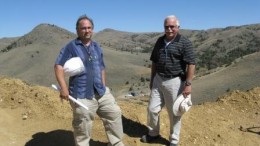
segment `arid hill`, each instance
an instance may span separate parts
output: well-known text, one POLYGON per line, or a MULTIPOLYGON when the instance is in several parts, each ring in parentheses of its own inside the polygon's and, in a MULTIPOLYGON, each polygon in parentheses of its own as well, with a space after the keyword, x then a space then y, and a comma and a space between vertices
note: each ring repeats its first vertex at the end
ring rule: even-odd
MULTIPOLYGON (((214 59, 227 58, 237 56, 228 65, 199 66, 201 71, 205 71, 203 75, 197 73, 193 84, 192 100, 194 104, 190 111, 183 116, 180 146, 216 146, 220 145, 235 146, 253 146, 260 145, 260 112, 260 90, 259 85, 260 79, 259 24, 246 26, 221 28, 202 31, 184 30, 181 32, 193 41, 201 58, 197 61, 201 61, 204 56, 209 65, 214 63, 214 59), (243 52, 244 48, 249 52, 243 52), (226 53, 228 56, 222 55, 226 53)), ((54 25, 46 24, 41 24, 24 36, 10 40, 0 39, 0 63, 0 77, 0 134, 1 146, 44 146, 48 145, 59 146, 73 146, 73 140, 71 122, 72 115, 69 103, 65 101, 61 102, 58 93, 50 88, 51 83, 56 83, 53 72, 53 64, 60 49, 71 39, 75 38, 75 34, 54 25)), ((108 84, 112 89, 118 103, 122 109, 124 130, 125 135, 124 141, 127 146, 146 146, 151 145, 158 146, 167 144, 169 129, 167 113, 164 108, 161 114, 161 132, 162 138, 151 144, 140 143, 140 137, 146 133, 146 111, 148 96, 137 96, 126 99, 125 95, 130 89, 142 94, 149 94, 149 84, 150 68, 149 53, 140 53, 144 51, 148 51, 161 33, 136 33, 120 32, 109 29, 96 33, 94 38, 100 42, 103 48, 107 69, 108 84), (117 44, 123 41, 124 46, 117 44)), ((92 146, 105 146, 107 141, 101 121, 97 116, 93 129, 92 146)))
MULTIPOLYGON (((229 91, 238 89, 244 91, 259 86, 260 78, 259 74, 260 70, 259 62, 260 24, 247 25, 234 27, 220 28, 205 30, 181 30, 182 33, 193 41, 198 57, 198 62, 196 74, 196 78, 193 83, 193 89, 194 103, 197 104, 207 101, 215 101, 217 97, 229 91)), ((21 79, 31 84, 42 85, 47 87, 56 82, 53 71, 53 64, 61 48, 72 39, 76 37, 75 34, 57 26, 48 24, 40 24, 27 34, 18 38, 6 38, 0 39, 0 46, 4 46, 0 50, 0 75, 4 75, 21 79)), ((150 68, 151 63, 149 59, 151 49, 156 39, 163 34, 158 32, 142 33, 123 32, 109 29, 98 32, 94 35, 93 39, 99 41, 104 51, 104 56, 106 64, 107 80, 107 84, 113 91, 114 95, 123 97, 131 91, 139 95, 143 94, 145 95, 149 94, 150 68)))
POLYGON ((194 103, 201 103, 204 101, 216 101, 217 98, 222 95, 226 93, 234 90, 238 90, 245 91, 258 86, 260 85, 260 66, 258 65, 260 62, 260 52, 256 52, 256 53, 251 54, 235 60, 230 66, 226 67, 220 67, 213 70, 212 69, 212 73, 205 75, 201 77, 197 77, 193 82, 193 91, 194 103))
POLYGON ((0 74, 18 78, 22 79, 31 83, 42 85, 50 85, 50 82, 56 80, 53 73, 53 69, 55 58, 62 46, 76 36, 72 33, 71 33, 66 30, 53 25, 47 24, 41 24, 36 27, 29 33, 21 37, 4 49, 2 49, 2 53, 0 53, 0 74))
MULTIPOLYGON (((217 67, 227 66, 236 59, 255 52, 260 51, 260 24, 251 24, 253 25, 233 26, 222 28, 217 28, 205 30, 189 30, 181 29, 180 33, 189 38, 193 43, 197 56, 197 71, 201 74, 205 74, 209 69, 213 69, 217 67)), ((151 52, 152 49, 155 42, 159 36, 164 34, 161 32, 154 32, 140 33, 124 32, 110 29, 106 29, 99 32, 93 37, 97 40, 104 46, 108 46, 117 50, 127 51, 132 52, 151 52)))
MULTIPOLYGON (((73 139, 71 123, 72 116, 69 103, 65 101, 62 103, 59 98, 58 92, 46 87, 30 85, 23 81, 18 79, 14 79, 0 76, 0 129, 1 133, 0 140, 2 146, 73 146, 73 139)), ((255 146, 260 145, 260 92, 260 88, 257 87, 245 92, 236 90, 220 97, 217 102, 209 102, 199 105, 194 105, 188 112, 183 115, 182 122, 182 126, 180 146, 216 146, 220 145, 231 146, 255 146)), ((128 146, 159 146, 167 144, 169 129, 168 118, 165 108, 161 114, 161 132, 162 138, 150 144, 145 144, 140 142, 140 137, 147 132, 146 123, 146 110, 148 97, 138 97, 127 100, 116 99, 122 110, 123 116, 124 134, 124 143, 128 146)), ((91 143, 92 146, 106 146, 107 141, 101 121, 97 116, 94 122, 93 133, 91 143)))
MULTIPOLYGON (((8 46, 6 48, 0 49, 0 74, 18 78, 26 81, 33 84, 41 85, 45 86, 49 86, 53 83, 56 83, 56 81, 53 70, 54 63, 57 56, 61 48, 72 39, 76 38, 75 34, 74 34, 56 26, 48 24, 41 24, 32 30, 32 31, 13 42, 8 46)), ((108 85, 112 88, 114 92, 118 93, 123 92, 127 93, 129 89, 131 84, 135 84, 130 80, 139 80, 144 75, 148 75, 150 69, 144 65, 148 65, 147 60, 149 54, 132 54, 128 52, 117 51, 105 46, 104 51, 104 55, 106 62, 107 79, 108 85), (125 87, 126 82, 131 83, 125 87)))
POLYGON ((0 50, 2 50, 2 49, 7 47, 8 46, 12 43, 19 39, 19 37, 14 37, 12 38, 1 38, 0 41, 0 50))

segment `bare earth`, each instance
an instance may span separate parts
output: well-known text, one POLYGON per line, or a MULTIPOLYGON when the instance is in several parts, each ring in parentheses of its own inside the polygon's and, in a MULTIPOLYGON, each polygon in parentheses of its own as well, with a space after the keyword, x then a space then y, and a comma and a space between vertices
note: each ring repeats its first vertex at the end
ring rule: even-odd
MULTIPOLYGON (((20 80, 0 77, 0 136, 1 146, 74 146, 71 123, 71 110, 69 104, 66 102, 61 103, 57 92, 50 88, 38 86, 31 86, 20 80)), ((207 103, 200 105, 194 105, 188 113, 184 114, 182 121, 182 126, 180 146, 245 146, 256 146, 260 145, 260 88, 256 87, 246 92, 236 91, 223 96, 216 102, 207 103)), ((145 144, 140 141, 140 137, 146 133, 146 108, 148 97, 141 97, 129 99, 116 98, 122 110, 124 130, 125 135, 124 142, 127 146, 145 146, 151 145, 153 146, 166 145, 169 132, 169 127, 167 114, 165 108, 161 114, 161 132, 162 138, 150 144, 145 144)), ((92 146, 104 146, 108 143, 105 135, 101 120, 97 117, 94 123, 93 131, 93 135, 91 143, 92 146)))

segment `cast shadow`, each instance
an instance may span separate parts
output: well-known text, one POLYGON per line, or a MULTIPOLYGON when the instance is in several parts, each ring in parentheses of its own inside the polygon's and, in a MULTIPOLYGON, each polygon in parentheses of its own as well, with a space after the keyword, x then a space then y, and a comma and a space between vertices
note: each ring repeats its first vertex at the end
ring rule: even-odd
MULTIPOLYGON (((44 133, 46 132, 40 132, 33 135, 32 134, 32 139, 28 141, 25 145, 26 146, 75 146, 74 141, 74 139, 72 131, 60 130, 55 130, 50 132, 44 133)), ((90 143, 91 146, 105 146, 108 144, 103 142, 97 141, 95 141, 91 140, 90 143)))
POLYGON ((247 132, 255 133, 256 134, 260 135, 260 131, 256 131, 260 129, 260 127, 249 127, 248 129, 247 127, 247 132))
MULTIPOLYGON (((75 146, 74 141, 73 132, 71 131, 58 129, 58 130, 51 131, 46 133, 47 132, 39 132, 33 135, 32 136, 31 140, 30 140, 24 145, 27 146, 75 146)), ((132 121, 134 120, 129 119, 124 116, 122 116, 123 128, 124 133, 130 137, 140 138, 144 135, 147 134, 148 130, 146 126, 138 122, 132 121)), ((106 142, 96 141, 95 142, 92 138, 90 141, 90 145, 93 146, 106 146, 107 144, 106 142)), ((164 144, 168 144, 168 140, 162 137, 161 137, 151 142, 153 143, 164 144)))
MULTIPOLYGON (((134 120, 129 119, 124 116, 122 116, 123 126, 124 133, 130 137, 136 137, 141 139, 142 136, 148 133, 148 129, 147 126, 142 124, 138 122, 132 121, 134 120)), ((165 145, 169 144, 169 141, 166 139, 162 137, 159 138, 151 142, 152 143, 162 144, 165 145)))

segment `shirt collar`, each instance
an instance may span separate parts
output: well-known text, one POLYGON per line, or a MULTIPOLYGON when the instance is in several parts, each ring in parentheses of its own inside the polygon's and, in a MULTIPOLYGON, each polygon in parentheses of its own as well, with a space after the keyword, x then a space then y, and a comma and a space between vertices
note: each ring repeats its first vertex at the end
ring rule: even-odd
MULTIPOLYGON (((84 45, 80 39, 78 38, 77 37, 75 41, 76 45, 83 45, 84 47, 84 45)), ((90 45, 94 44, 93 43, 93 41, 91 39, 90 45)))
POLYGON ((164 35, 164 40, 165 44, 171 43, 174 42, 179 42, 181 37, 182 36, 178 33, 174 39, 175 40, 170 41, 172 42, 167 42, 166 39, 166 35, 164 35))

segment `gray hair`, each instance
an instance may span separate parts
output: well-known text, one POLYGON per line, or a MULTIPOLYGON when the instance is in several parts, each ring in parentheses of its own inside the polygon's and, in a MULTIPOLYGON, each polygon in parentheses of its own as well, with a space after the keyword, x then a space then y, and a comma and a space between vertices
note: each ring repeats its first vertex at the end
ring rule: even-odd
POLYGON ((80 21, 84 19, 89 20, 92 25, 92 29, 94 29, 94 24, 92 19, 85 14, 83 15, 81 15, 78 19, 76 23, 76 29, 77 29, 80 21))
POLYGON ((179 28, 180 24, 180 23, 178 19, 175 15, 170 15, 166 17, 164 21, 164 25, 168 19, 172 19, 176 20, 176 23, 179 28))

